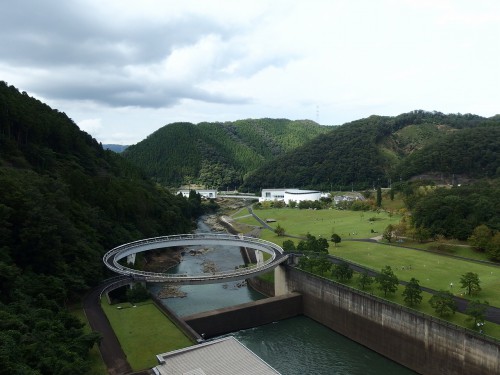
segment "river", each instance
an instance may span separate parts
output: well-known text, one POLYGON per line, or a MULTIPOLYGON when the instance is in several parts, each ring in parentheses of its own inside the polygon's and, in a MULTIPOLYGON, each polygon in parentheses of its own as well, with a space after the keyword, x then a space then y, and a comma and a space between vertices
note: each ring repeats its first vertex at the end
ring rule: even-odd
MULTIPOLYGON (((300 316, 263 326, 231 333, 242 343, 284 375, 325 374, 348 375, 404 375, 416 373, 374 352, 304 316, 300 316)), ((200 312, 266 298, 240 282, 232 282, 221 284, 183 286, 179 289, 187 295, 183 298, 166 298, 161 301, 181 317, 200 312)), ((215 249, 206 249, 197 255, 190 255, 189 251, 185 253, 180 264, 169 271, 173 273, 201 273, 204 267, 211 262, 215 263, 219 271, 233 269, 243 262, 238 248, 222 246, 215 249)), ((211 229, 200 219, 197 232, 207 232, 211 229)), ((153 284, 152 292, 157 293, 162 286, 153 284)), ((192 248, 191 250, 200 250, 200 248, 192 248)))

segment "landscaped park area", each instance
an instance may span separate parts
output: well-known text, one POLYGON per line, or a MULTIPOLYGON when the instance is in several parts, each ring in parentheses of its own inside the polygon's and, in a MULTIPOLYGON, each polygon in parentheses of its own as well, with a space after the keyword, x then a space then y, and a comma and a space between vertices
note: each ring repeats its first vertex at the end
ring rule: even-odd
POLYGON ((157 365, 156 355, 162 353, 191 346, 193 344, 190 339, 183 334, 151 301, 148 301, 134 305, 127 303, 122 303, 110 305, 103 299, 101 305, 107 316, 117 337, 131 367, 135 371, 153 367, 157 365))
MULTIPOLYGON (((338 210, 332 209, 318 210, 279 208, 277 209, 254 209, 254 213, 274 229, 279 225, 285 230, 286 236, 278 236, 273 230, 265 229, 258 230, 260 238, 282 245, 285 240, 293 240, 296 246, 302 238, 309 234, 327 239, 329 244, 329 254, 363 266, 377 272, 386 266, 390 266, 400 281, 408 281, 412 278, 419 280, 420 286, 436 290, 447 290, 458 296, 468 299, 487 301, 491 306, 500 307, 500 266, 486 262, 486 257, 482 254, 474 252, 466 243, 452 242, 446 243, 442 252, 435 252, 436 244, 431 242, 421 244, 405 238, 390 244, 383 240, 381 235, 389 224, 398 224, 402 217, 384 212, 338 210), (470 298, 460 286, 460 277, 469 272, 479 274, 481 290, 470 298), (335 245, 330 239, 333 232, 341 236, 341 242, 335 245)), ((135 307, 128 303, 110 305, 103 299, 102 306, 110 321, 130 364, 135 371, 156 366, 155 356, 160 353, 189 346, 193 344, 152 302, 138 303, 135 307)), ((231 217, 235 228, 243 233, 256 233, 255 229, 263 226, 244 208, 232 213, 231 217)), ((401 284, 396 293, 386 295, 373 284, 365 292, 405 306, 403 294, 405 287, 401 284)), ((421 303, 413 308, 423 313, 438 317, 428 302, 432 295, 423 291, 421 303)), ((456 325, 472 328, 467 315, 458 312, 448 317, 442 318, 456 325)), ((482 328, 485 335, 500 339, 500 325, 488 322, 482 328)), ((353 278, 344 283, 350 287, 359 288, 356 273, 353 278)), ((274 273, 262 276, 268 280, 272 280, 274 273)), ((333 279, 331 272, 322 276, 333 279)))
MULTIPOLYGON (((438 252, 421 250, 436 247, 433 243, 420 244, 406 238, 390 244, 380 236, 389 224, 397 224, 402 218, 398 215, 392 215, 385 212, 366 212, 328 209, 324 210, 303 210, 286 208, 276 209, 255 209, 254 213, 273 228, 280 226, 288 236, 305 237, 308 233, 318 238, 323 237, 329 241, 329 254, 342 258, 350 262, 358 264, 378 272, 386 266, 390 266, 400 281, 408 281, 412 278, 419 280, 420 286, 436 290, 447 290, 457 296, 473 300, 487 301, 491 306, 500 307, 500 266, 486 262, 486 257, 475 252, 465 244, 454 243, 444 247, 448 251, 438 252), (469 272, 479 275, 481 291, 471 297, 461 288, 460 277, 469 272), (341 237, 341 242, 336 245, 329 240, 334 232, 341 237), (359 241, 373 238, 378 241, 359 241), (477 262, 478 257, 485 262, 477 262)), ((246 210, 240 210, 232 216, 236 226, 249 231, 253 226, 263 226, 246 210)), ((385 297, 383 292, 377 289, 376 283, 372 285, 368 292, 397 303, 404 304, 403 296, 404 286, 400 285, 396 293, 385 297)), ((285 240, 293 240, 297 245, 301 238, 279 236, 271 230, 265 229, 260 232, 260 238, 282 245, 285 240)), ((421 304, 413 308, 430 315, 437 316, 427 301, 432 295, 424 292, 421 304)), ((470 328, 472 323, 466 321, 467 316, 458 312, 445 319, 452 323, 470 328)), ((500 339, 500 325, 488 323, 484 327, 484 333, 500 339)), ((357 288, 356 275, 345 284, 357 288)), ((325 273, 324 277, 333 278, 325 273)))

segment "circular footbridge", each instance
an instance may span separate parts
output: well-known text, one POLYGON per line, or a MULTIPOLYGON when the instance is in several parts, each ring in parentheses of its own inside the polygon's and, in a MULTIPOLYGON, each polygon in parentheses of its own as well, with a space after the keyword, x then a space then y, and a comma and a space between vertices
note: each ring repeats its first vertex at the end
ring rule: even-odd
POLYGON ((268 272, 287 260, 288 256, 283 253, 283 249, 274 243, 256 238, 239 235, 217 234, 184 234, 151 238, 128 243, 117 247, 107 252, 103 258, 104 264, 111 270, 119 274, 150 282, 161 282, 176 283, 180 285, 189 284, 206 284, 224 282, 244 279, 268 272), (119 262, 130 255, 159 248, 194 246, 218 246, 216 245, 232 246, 262 251, 271 256, 265 261, 255 265, 228 271, 205 273, 194 275, 161 273, 136 270, 123 265, 119 262))

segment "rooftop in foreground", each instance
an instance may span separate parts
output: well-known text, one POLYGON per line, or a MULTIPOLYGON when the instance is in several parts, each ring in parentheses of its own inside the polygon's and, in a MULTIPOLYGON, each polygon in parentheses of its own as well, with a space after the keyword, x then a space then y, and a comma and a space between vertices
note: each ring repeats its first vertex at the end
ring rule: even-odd
POLYGON ((233 337, 231 336, 226 338, 205 342, 201 344, 186 348, 170 352, 157 355, 160 364, 154 368, 156 374, 165 375, 177 374, 192 375, 275 375, 279 373, 233 337))

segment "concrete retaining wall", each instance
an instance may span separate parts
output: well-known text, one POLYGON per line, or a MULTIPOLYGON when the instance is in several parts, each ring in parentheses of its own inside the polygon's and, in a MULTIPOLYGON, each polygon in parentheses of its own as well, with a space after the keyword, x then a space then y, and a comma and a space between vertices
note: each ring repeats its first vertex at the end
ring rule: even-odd
POLYGON ((359 343, 421 374, 438 374, 449 375, 500 374, 500 352, 499 343, 485 338, 476 333, 412 311, 403 307, 360 292, 290 267, 285 267, 289 291, 301 292, 303 299, 303 313, 307 316, 359 343))
POLYGON ((302 314, 302 296, 297 293, 287 295, 269 298, 222 309, 219 309, 184 317, 184 321, 194 330, 205 338, 209 338, 240 330, 254 327, 270 323, 302 314))
POLYGON ((260 293, 269 297, 273 297, 275 294, 275 288, 274 283, 267 281, 257 277, 247 279, 247 282, 250 287, 260 293))

